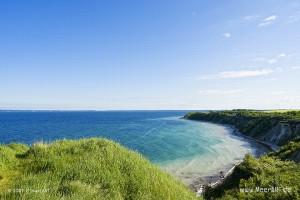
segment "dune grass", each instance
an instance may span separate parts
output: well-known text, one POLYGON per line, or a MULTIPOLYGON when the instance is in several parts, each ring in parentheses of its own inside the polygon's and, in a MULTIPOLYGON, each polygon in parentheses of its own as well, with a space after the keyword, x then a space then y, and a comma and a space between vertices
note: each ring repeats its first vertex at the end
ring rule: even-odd
POLYGON ((196 199, 195 194, 188 189, 177 180, 150 163, 139 154, 129 150, 111 141, 104 139, 90 138, 92 139, 70 140, 62 140, 47 144, 42 143, 33 145, 30 147, 20 144, 0 145, 0 199, 28 199, 32 200, 41 199, 45 200, 66 199, 94 199, 117 200, 121 199, 144 200, 152 199, 159 200, 175 200, 196 199))

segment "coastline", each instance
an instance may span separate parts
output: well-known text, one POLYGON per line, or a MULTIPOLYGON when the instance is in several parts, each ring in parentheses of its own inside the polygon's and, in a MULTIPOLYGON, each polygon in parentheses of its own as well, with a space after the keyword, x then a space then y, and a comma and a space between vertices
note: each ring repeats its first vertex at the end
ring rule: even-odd
POLYGON ((232 133, 237 136, 244 138, 248 140, 253 141, 260 144, 260 145, 264 146, 270 150, 271 151, 275 151, 279 150, 280 147, 279 146, 268 142, 262 141, 246 135, 240 132, 234 125, 218 123, 214 122, 207 121, 201 120, 185 119, 187 118, 182 117, 182 119, 194 121, 198 122, 202 122, 216 124, 224 126, 233 130, 232 133))
POLYGON ((253 141, 265 147, 271 151, 275 151, 279 150, 280 147, 274 144, 268 142, 262 141, 246 135, 240 132, 234 125, 222 124, 221 125, 229 127, 232 129, 233 129, 233 134, 238 135, 236 136, 242 137, 248 140, 253 141))
MULTIPOLYGON (((203 181, 196 181, 190 185, 189 186, 196 194, 197 196, 201 196, 205 190, 205 187, 209 186, 210 187, 215 187, 220 184, 234 171, 235 167, 239 165, 242 161, 238 161, 238 162, 232 164, 231 167, 226 167, 221 171, 210 176, 206 177, 198 177, 203 181), (203 182, 207 182, 208 183, 203 183, 203 182)), ((217 123, 213 122, 206 121, 200 120, 192 120, 192 121, 209 123, 221 125, 231 130, 230 133, 234 136, 240 137, 240 138, 244 139, 252 145, 256 151, 253 155, 253 156, 258 157, 268 152, 277 151, 279 148, 279 146, 250 137, 245 135, 238 130, 234 125, 217 123)), ((191 119, 187 119, 185 120, 189 120, 191 119)))
MULTIPOLYGON (((222 183, 229 175, 231 175, 235 168, 235 167, 239 165, 242 161, 239 161, 229 167, 224 168, 221 172, 223 173, 222 178, 220 173, 216 173, 210 176, 204 177, 205 180, 206 178, 207 183, 203 183, 202 181, 197 182, 197 181, 193 183, 190 185, 189 186, 190 189, 195 192, 197 197, 201 196, 205 190, 205 187, 209 186, 210 187, 215 187, 222 183)), ((202 180, 204 179, 202 178, 201 178, 202 180)))

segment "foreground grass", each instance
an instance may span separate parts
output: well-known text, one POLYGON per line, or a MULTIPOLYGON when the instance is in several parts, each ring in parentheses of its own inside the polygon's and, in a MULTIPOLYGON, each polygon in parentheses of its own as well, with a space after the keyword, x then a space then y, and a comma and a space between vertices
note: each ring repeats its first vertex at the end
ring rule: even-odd
POLYGON ((138 153, 128 150, 121 146, 108 140, 91 138, 93 139, 69 140, 58 141, 50 144, 36 144, 31 147, 19 144, 5 145, 0 145, 0 199, 28 199, 32 200, 41 199, 45 200, 66 199, 94 199, 117 200, 121 199, 144 200, 152 199, 159 200, 175 200, 196 199, 195 195, 182 184, 166 173, 162 171, 145 159, 138 153))

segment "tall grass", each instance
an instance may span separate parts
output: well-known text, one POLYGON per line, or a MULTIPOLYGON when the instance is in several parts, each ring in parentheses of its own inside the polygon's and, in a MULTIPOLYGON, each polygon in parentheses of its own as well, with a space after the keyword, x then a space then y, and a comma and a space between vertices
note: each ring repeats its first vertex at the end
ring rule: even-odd
POLYGON ((70 140, 63 140, 48 144, 36 144, 29 147, 21 144, 5 145, 0 146, 0 199, 25 199, 32 200, 41 199, 45 200, 66 199, 81 199, 130 200, 128 199, 137 200, 175 200, 196 199, 195 195, 180 182, 158 168, 145 159, 139 154, 123 147, 111 141, 104 139, 90 138, 92 139, 70 140))

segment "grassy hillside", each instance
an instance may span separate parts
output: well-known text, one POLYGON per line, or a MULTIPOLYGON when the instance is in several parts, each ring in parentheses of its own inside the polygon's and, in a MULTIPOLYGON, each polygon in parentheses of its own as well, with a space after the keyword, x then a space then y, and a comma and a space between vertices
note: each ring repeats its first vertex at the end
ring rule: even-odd
POLYGON ((113 142, 103 139, 94 139, 68 140, 59 141, 49 144, 36 144, 31 147, 22 144, 0 145, 0 199, 25 199, 32 200, 41 199, 45 200, 66 199, 74 199, 78 200, 82 199, 129 200, 151 200, 175 200, 196 199, 194 194, 178 181, 152 164, 137 153, 129 150, 113 142))
POLYGON ((214 111, 205 113, 197 112, 193 113, 189 113, 184 117, 187 119, 208 121, 233 125, 241 132, 246 135, 258 139, 273 143, 279 145, 283 145, 296 138, 300 137, 300 111, 273 112, 269 111, 239 110, 234 110, 230 111, 214 111))

